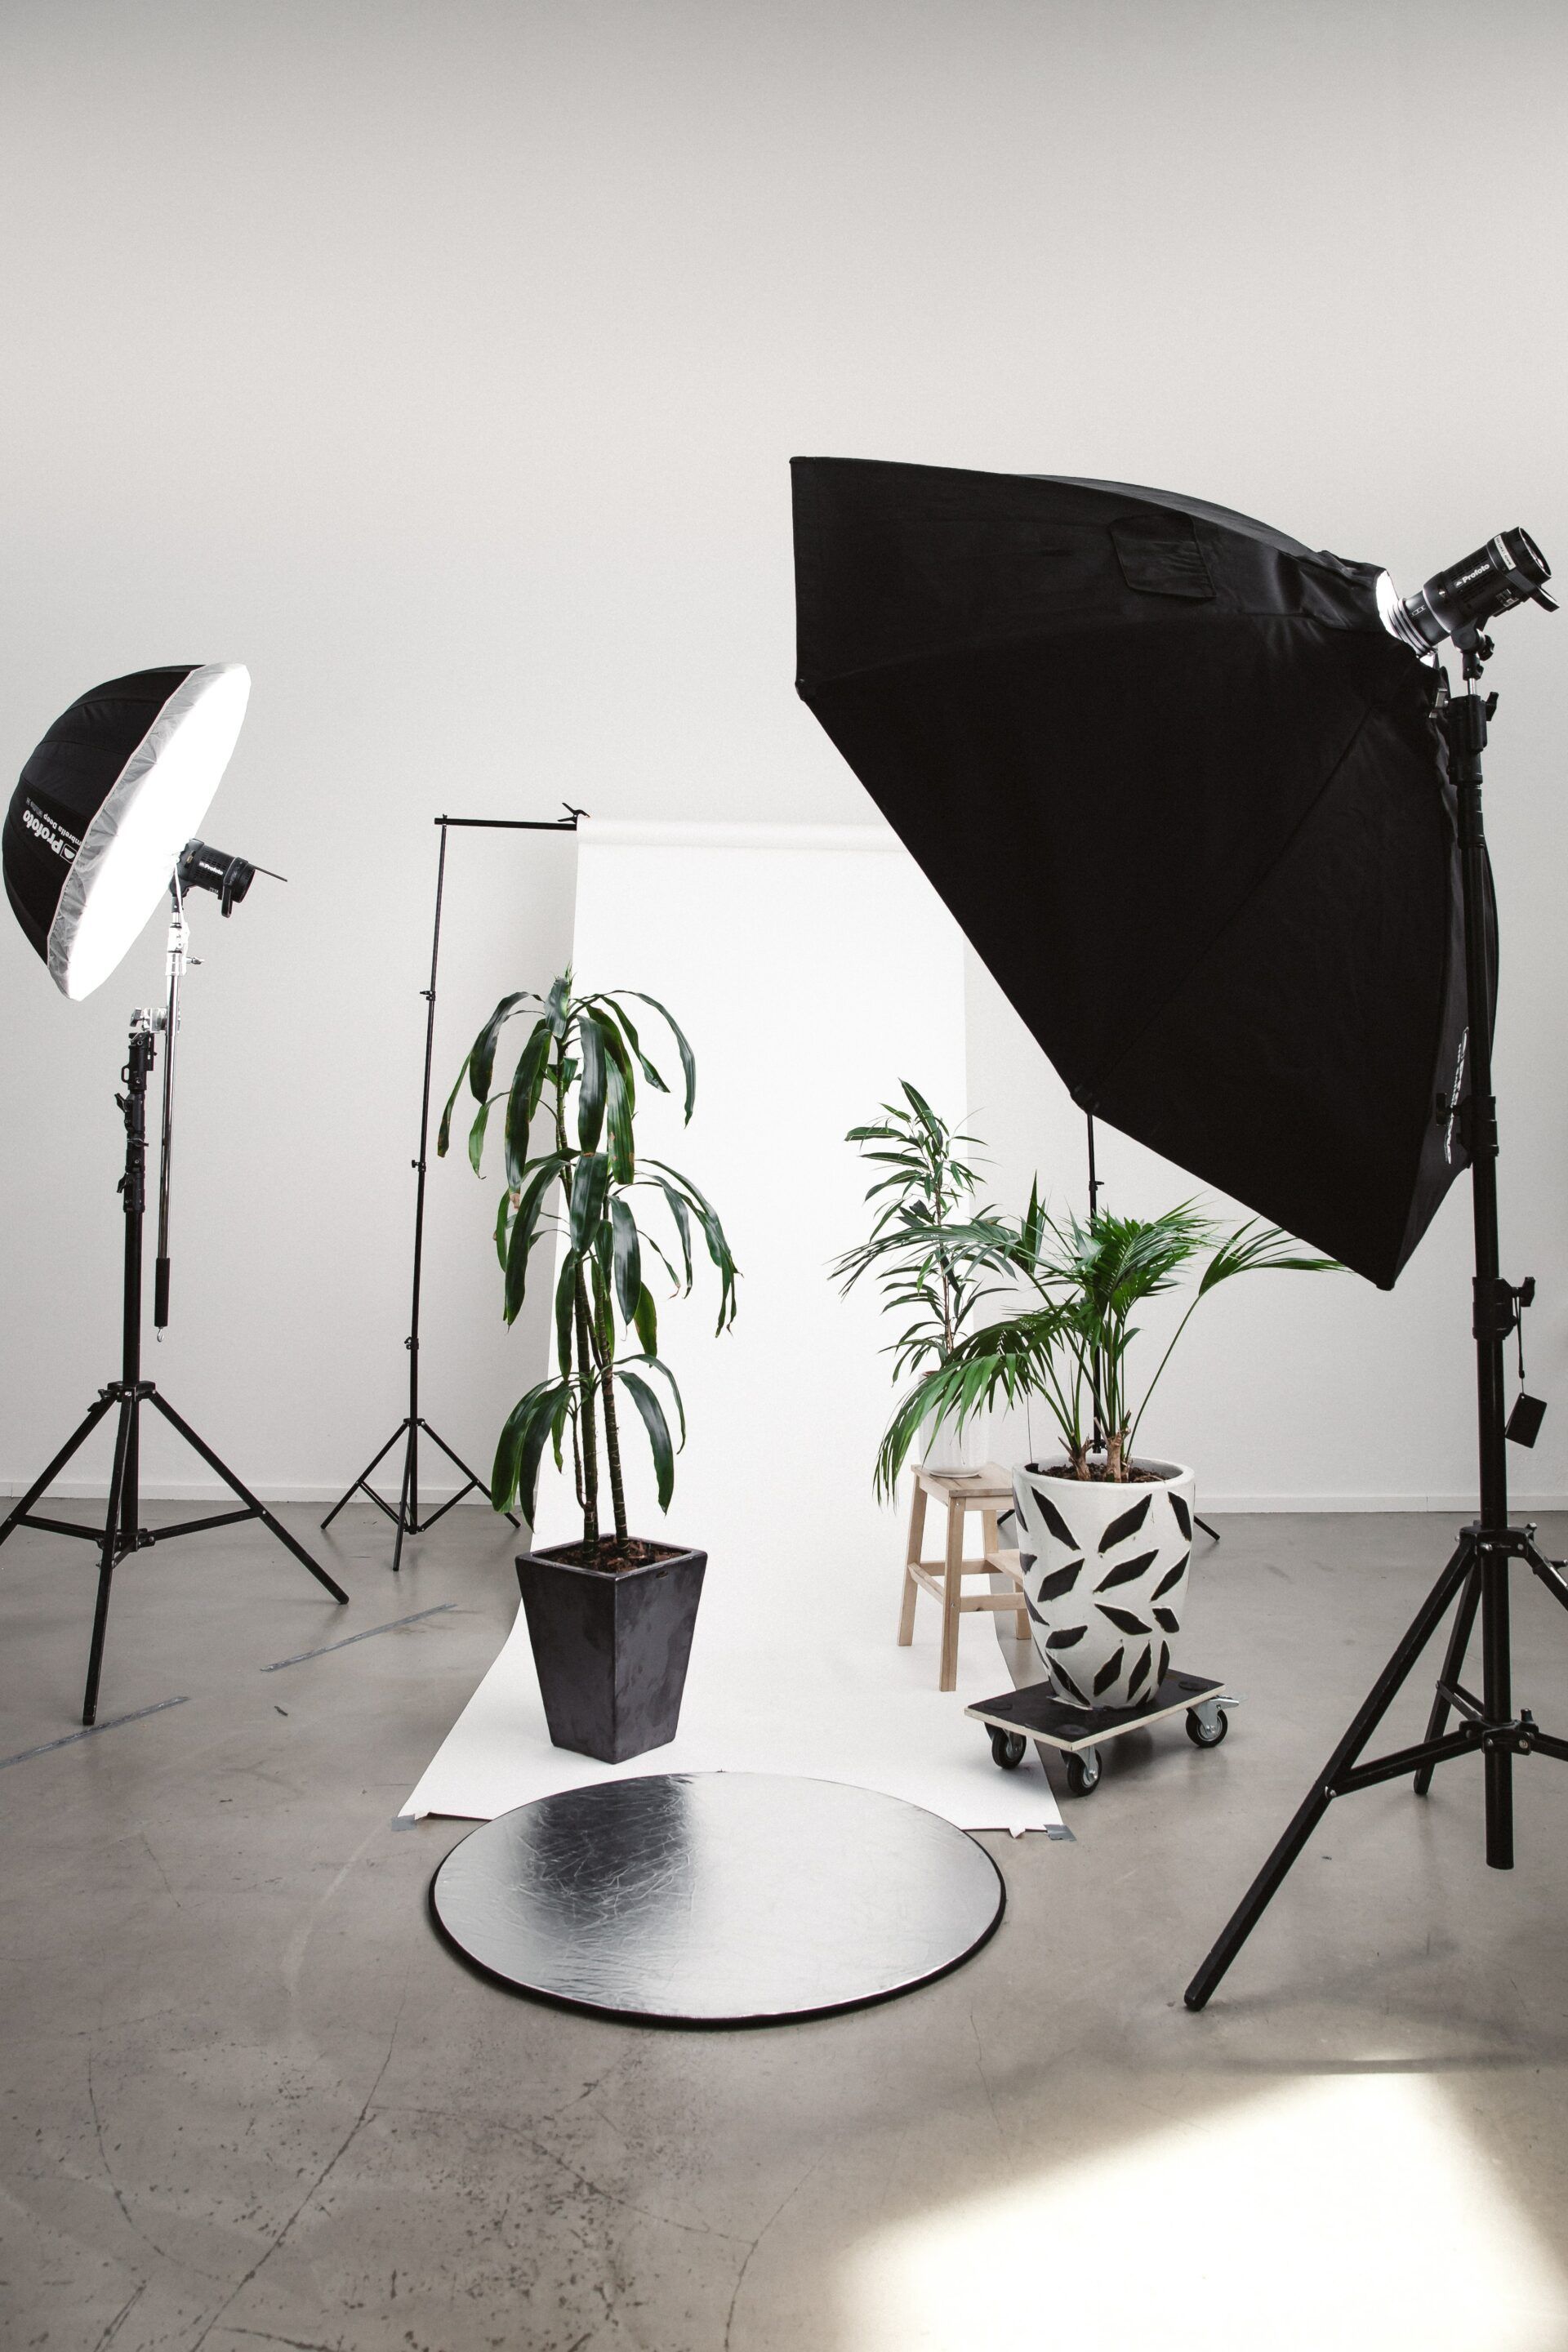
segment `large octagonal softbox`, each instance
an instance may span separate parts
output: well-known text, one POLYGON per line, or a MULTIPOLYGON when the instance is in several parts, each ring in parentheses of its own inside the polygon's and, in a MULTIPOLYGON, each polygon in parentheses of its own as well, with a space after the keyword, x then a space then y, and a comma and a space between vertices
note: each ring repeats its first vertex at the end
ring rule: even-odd
POLYGON ((1321 553, 1226 509, 1118 484, 814 457, 793 463, 800 694, 939 891, 1080 1105, 1380 1285, 1391 1286, 1466 1159, 1456 1117, 1466 1018, 1454 799, 1432 718, 1439 678, 1381 619, 1378 568, 1321 553))
POLYGON ((0 835, 6 895, 22 928, 64 994, 83 999, 110 974, 143 928, 169 887, 180 853, 196 831, 223 775, 246 712, 250 676, 242 664, 220 663, 151 669, 109 681, 79 698, 49 729, 24 767, 0 835))

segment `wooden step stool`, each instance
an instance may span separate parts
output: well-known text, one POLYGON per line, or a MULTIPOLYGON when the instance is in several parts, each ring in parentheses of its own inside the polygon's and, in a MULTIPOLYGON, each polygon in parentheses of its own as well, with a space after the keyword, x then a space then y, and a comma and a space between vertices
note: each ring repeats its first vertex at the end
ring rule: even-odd
POLYGON ((996 1519, 1014 1504, 1011 1475, 1004 1467, 991 1462, 973 1471, 942 1471, 915 1466, 898 1641, 902 1647, 911 1644, 918 1591, 924 1591, 942 1605, 942 1630, 939 1686, 944 1692, 956 1689, 959 1613, 971 1612, 1016 1612, 1017 1639, 1029 1640, 1029 1622, 1023 1599, 1023 1577, 1016 1551, 1000 1549, 996 1519), (947 1509, 945 1554, 941 1562, 923 1559, 922 1549, 928 1497, 947 1509), (963 1592, 963 1580, 998 1571, 1016 1588, 1016 1592, 963 1592), (963 1545, 967 1514, 981 1513, 984 1558, 964 1559, 963 1545))

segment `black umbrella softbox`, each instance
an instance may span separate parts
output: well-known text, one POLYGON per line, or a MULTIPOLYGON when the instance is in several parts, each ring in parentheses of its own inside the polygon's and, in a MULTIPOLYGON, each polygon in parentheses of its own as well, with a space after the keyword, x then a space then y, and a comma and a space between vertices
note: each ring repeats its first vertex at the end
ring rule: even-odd
POLYGON ((1461 1084, 1466 1014, 1454 799, 1433 718, 1438 675, 1384 625, 1375 566, 1340 560, 1214 506, 1123 485, 837 459, 794 461, 799 692, 933 883, 1080 1105, 1385 1287, 1392 1285, 1467 1159, 1451 1106, 1461 1084))

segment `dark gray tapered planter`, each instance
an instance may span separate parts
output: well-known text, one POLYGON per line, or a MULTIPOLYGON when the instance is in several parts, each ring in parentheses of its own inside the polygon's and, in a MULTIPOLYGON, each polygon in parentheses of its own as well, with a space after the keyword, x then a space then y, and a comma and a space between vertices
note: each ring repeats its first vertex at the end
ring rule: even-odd
POLYGON ((707 1560, 706 1551, 687 1550, 630 1569, 609 1570, 564 1561, 548 1549, 517 1556, 517 1571, 552 1741, 557 1746, 616 1764, 670 1742, 676 1736, 694 1627, 707 1560))

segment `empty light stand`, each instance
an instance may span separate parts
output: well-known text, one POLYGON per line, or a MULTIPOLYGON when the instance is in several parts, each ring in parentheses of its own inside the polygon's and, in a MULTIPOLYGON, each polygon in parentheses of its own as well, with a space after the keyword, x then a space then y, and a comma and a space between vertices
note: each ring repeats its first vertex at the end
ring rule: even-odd
MULTIPOLYGON (((470 1493, 488 1485, 419 1413, 419 1359, 425 1203, 439 947, 448 829, 468 829, 574 832, 584 812, 566 804, 568 814, 553 820, 506 820, 438 816, 434 821, 440 832, 428 988, 423 992, 426 1013, 418 1153, 412 1164, 416 1175, 410 1334, 404 1343, 408 1354, 408 1411, 400 1424, 320 1523, 324 1531, 355 1493, 362 1493, 395 1524, 392 1569, 399 1573, 405 1538, 424 1533, 470 1493), (420 1517, 418 1475, 419 1433, 423 1433, 463 1475, 466 1483, 427 1517, 420 1517), (398 1505, 395 1510, 368 1484, 372 1474, 402 1440, 404 1450, 398 1505)), ((515 1528, 521 1524, 510 1511, 507 1516, 515 1528)))

